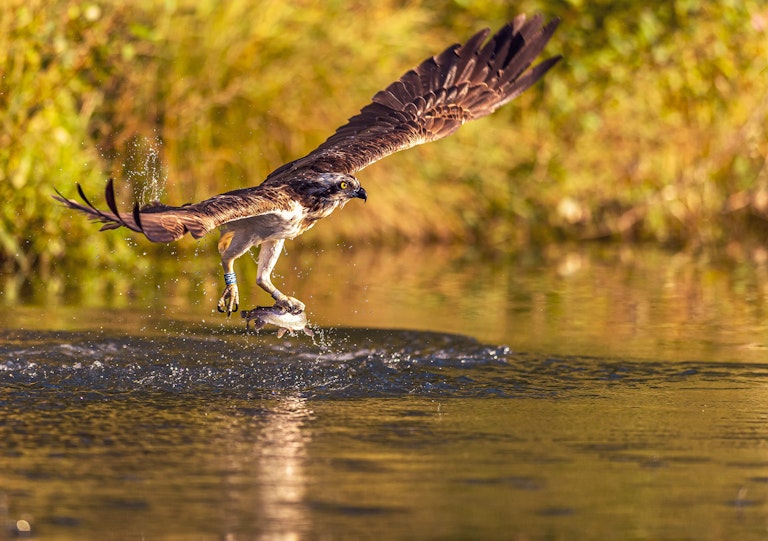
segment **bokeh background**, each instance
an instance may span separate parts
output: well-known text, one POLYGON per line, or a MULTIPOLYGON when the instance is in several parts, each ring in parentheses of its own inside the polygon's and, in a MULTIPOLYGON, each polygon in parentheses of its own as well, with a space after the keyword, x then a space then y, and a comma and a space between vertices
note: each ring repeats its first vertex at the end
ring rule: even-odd
POLYGON ((687 251, 764 241, 768 216, 768 7, 762 2, 738 0, 614 1, 362 1, 144 0, 91 2, 70 0, 8 0, 0 9, 0 269, 6 276, 49 275, 56 269, 105 266, 142 273, 153 261, 137 254, 215 250, 215 243, 180 242, 171 249, 121 234, 96 234, 97 227, 57 205, 51 197, 55 188, 72 197, 76 181, 99 203, 107 177, 116 178, 121 206, 160 198, 171 205, 197 201, 226 190, 257 184, 273 169, 312 150, 371 99, 372 95, 423 59, 487 26, 497 28, 521 11, 563 19, 544 55, 562 54, 565 60, 527 93, 491 117, 467 125, 447 139, 387 158, 358 174, 371 195, 367 205, 351 205, 297 241, 315 249, 350 241, 393 246, 418 243, 460 243, 496 253, 569 241, 598 240, 654 244, 687 251))

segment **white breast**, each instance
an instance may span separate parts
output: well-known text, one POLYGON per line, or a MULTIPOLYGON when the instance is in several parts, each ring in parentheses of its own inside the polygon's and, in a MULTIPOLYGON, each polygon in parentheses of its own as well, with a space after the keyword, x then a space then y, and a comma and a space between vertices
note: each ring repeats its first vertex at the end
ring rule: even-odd
POLYGON ((285 239, 292 239, 304 232, 301 225, 305 214, 303 207, 297 202, 292 202, 290 209, 284 210, 278 210, 255 216, 222 224, 221 232, 234 231, 247 234, 255 244, 270 240, 285 239))

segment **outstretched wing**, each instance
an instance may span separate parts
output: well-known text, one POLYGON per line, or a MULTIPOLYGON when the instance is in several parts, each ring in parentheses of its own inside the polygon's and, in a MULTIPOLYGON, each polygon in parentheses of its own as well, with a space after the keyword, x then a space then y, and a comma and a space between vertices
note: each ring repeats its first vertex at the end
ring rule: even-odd
POLYGON ((257 216, 290 213, 295 207, 287 186, 321 172, 353 173, 392 153, 448 136, 467 121, 485 116, 512 100, 542 77, 561 57, 552 57, 527 70, 547 43, 560 21, 556 19, 544 25, 538 15, 529 20, 521 14, 484 44, 489 30, 478 32, 463 45, 453 45, 440 54, 428 59, 374 96, 372 101, 310 154, 274 170, 261 185, 218 195, 197 204, 178 207, 155 204, 143 207, 135 206, 130 213, 122 214, 117 209, 112 180, 107 183, 105 194, 108 211, 99 210, 87 198, 78 184, 78 191, 83 203, 59 195, 54 197, 68 207, 86 214, 92 219, 103 223, 102 230, 124 227, 144 234, 150 241, 167 242, 179 239, 188 232, 197 239, 224 223, 257 216))
POLYGON ((124 227, 143 234, 152 242, 171 242, 179 239, 188 232, 195 238, 200 238, 223 223, 245 218, 284 212, 291 209, 291 203, 287 195, 277 188, 263 187, 242 189, 218 195, 199 203, 178 207, 156 204, 140 207, 136 204, 130 213, 120 213, 116 205, 113 180, 109 179, 105 189, 105 198, 109 211, 104 211, 99 209, 90 202, 78 183, 77 188, 83 203, 63 197, 58 191, 54 198, 70 208, 87 214, 90 219, 103 223, 101 231, 124 227))
POLYGON ((550 58, 526 71, 542 50, 559 24, 557 18, 543 26, 540 14, 528 20, 522 14, 504 27, 483 45, 489 33, 488 29, 478 32, 463 45, 455 44, 440 54, 426 60, 373 97, 372 101, 316 149, 306 156, 282 166, 271 173, 264 182, 277 181, 287 173, 305 168, 321 172, 353 173, 395 152, 448 136, 468 121, 488 115, 515 98, 538 80, 559 60, 560 56, 550 58))

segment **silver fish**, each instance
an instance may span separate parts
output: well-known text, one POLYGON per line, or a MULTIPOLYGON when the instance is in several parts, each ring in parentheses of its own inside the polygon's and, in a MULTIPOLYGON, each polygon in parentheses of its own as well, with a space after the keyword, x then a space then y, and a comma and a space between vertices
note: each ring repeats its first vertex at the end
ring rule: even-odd
POLYGON ((281 307, 275 306, 270 307, 260 306, 250 310, 245 310, 241 311, 241 317, 246 319, 246 329, 248 329, 250 322, 254 321, 254 330, 260 330, 269 324, 278 327, 277 337, 281 338, 287 331, 291 336, 295 335, 293 331, 302 331, 309 336, 313 336, 314 332, 308 327, 306 313, 302 311, 296 314, 292 313, 281 307))

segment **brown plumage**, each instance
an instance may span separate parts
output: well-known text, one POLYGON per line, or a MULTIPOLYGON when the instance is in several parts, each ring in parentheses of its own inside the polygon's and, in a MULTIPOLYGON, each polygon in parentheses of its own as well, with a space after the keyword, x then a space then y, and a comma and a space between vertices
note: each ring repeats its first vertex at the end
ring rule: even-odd
POLYGON ((296 313, 304 310, 304 303, 285 295, 272 285, 270 276, 285 239, 293 239, 352 198, 367 199, 367 194, 352 174, 392 153, 451 135, 465 122, 488 115, 512 100, 542 77, 561 57, 552 57, 528 69, 547 43, 560 21, 556 19, 544 25, 540 15, 528 19, 521 14, 483 44, 490 32, 486 29, 476 33, 464 45, 456 44, 423 62, 373 97, 372 101, 317 148, 304 157, 283 165, 274 171, 258 186, 224 193, 195 204, 176 207, 157 203, 140 208, 136 205, 130 214, 118 212, 112 180, 107 183, 105 194, 108 211, 99 210, 88 200, 79 184, 78 191, 83 204, 59 195, 54 197, 67 206, 103 223, 102 230, 124 227, 143 234, 153 242, 176 241, 188 232, 196 239, 217 228, 221 229, 220 250, 227 286, 218 304, 219 310, 231 313, 239 303, 233 268, 234 260, 256 245, 261 245, 257 283, 272 295, 278 304, 296 313))

